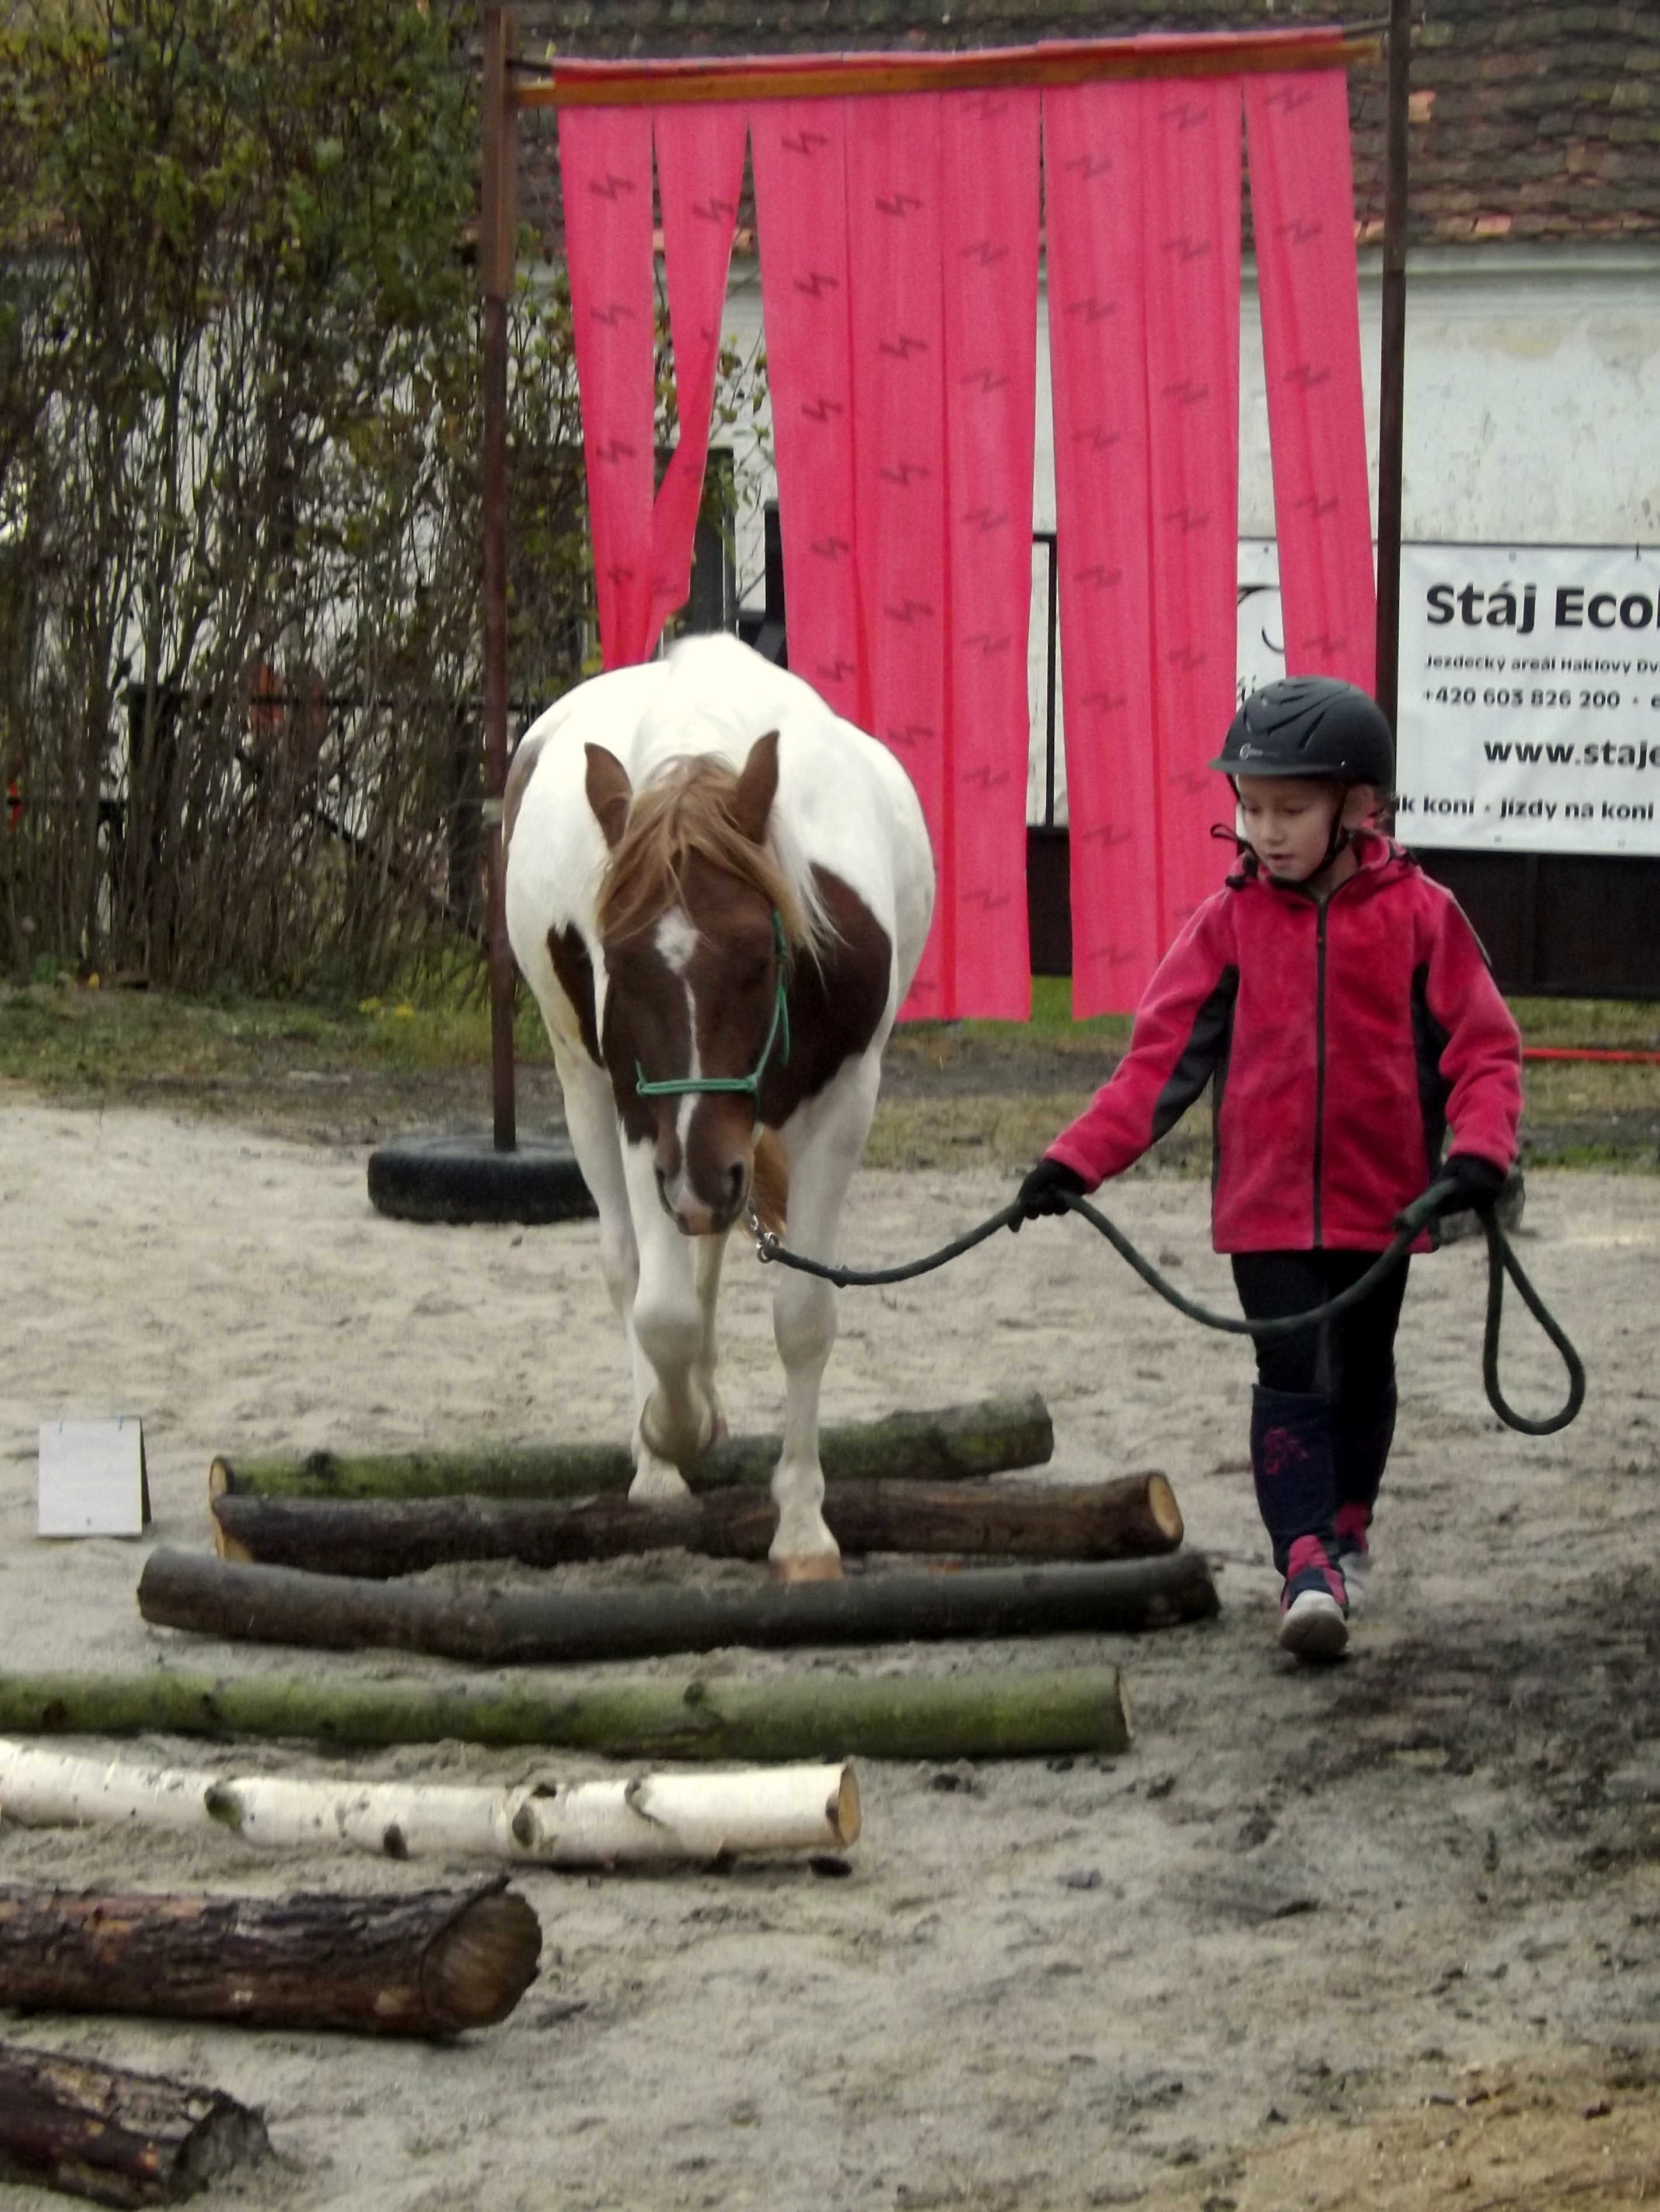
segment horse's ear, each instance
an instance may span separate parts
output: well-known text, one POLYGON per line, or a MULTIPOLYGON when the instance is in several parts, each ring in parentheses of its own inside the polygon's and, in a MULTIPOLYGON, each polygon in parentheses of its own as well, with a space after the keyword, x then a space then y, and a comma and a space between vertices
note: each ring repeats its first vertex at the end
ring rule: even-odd
POLYGON ((757 846, 764 842, 767 823, 777 790, 779 734, 776 729, 755 740, 739 777, 731 810, 733 821, 744 836, 757 846))
POLYGON ((620 761, 605 748, 589 742, 585 747, 587 759, 586 789, 588 800, 609 848, 614 850, 621 841, 633 793, 628 773, 620 761))

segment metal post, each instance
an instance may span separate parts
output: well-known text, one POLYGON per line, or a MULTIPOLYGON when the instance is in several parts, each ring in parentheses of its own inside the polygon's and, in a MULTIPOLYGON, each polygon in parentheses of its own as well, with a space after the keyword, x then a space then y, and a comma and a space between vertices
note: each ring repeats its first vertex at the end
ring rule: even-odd
POLYGON ((1408 132, 1411 23, 1410 0, 1391 0, 1388 53, 1385 209, 1383 257, 1378 496, 1377 589, 1375 690, 1378 703, 1394 727, 1397 711, 1402 483, 1408 204, 1408 132))
POLYGON ((1056 766, 1056 690, 1058 676, 1058 535, 1051 532, 1047 538, 1046 708, 1045 724, 1045 796, 1044 828, 1053 830, 1055 824, 1056 766))
POLYGON ((516 119, 507 74, 511 27, 502 7, 489 3, 483 15, 483 184, 479 251, 483 291, 483 664, 486 807, 487 938, 491 1018, 493 1132, 497 1152, 514 1151, 516 1140, 513 1030, 515 994, 512 957, 506 932, 502 807, 508 769, 508 532, 507 493, 508 304, 515 268, 516 119))

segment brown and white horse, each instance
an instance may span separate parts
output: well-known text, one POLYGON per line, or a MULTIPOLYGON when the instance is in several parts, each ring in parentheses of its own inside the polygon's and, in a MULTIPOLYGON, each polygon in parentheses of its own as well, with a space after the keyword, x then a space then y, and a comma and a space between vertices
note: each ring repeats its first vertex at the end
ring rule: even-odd
MULTIPOLYGON (((508 937, 549 1028, 577 1160, 599 1208, 605 1278, 628 1337, 635 1407, 634 1498, 684 1496, 684 1476, 725 1430, 715 1385, 715 1304, 727 1237, 750 1206, 806 1255, 832 1256, 842 1203, 876 1105, 881 1051, 920 957, 933 910, 933 865, 919 803, 904 772, 884 746, 836 716, 807 685, 725 636, 687 640, 664 660, 598 676, 566 696, 526 732, 512 763, 505 805, 508 937)), ((774 1571, 792 1577, 839 1572, 838 1549, 823 1519, 818 1424, 820 1381, 836 1331, 830 1285, 780 1267, 772 1284, 775 1337, 787 1379, 783 1447, 775 1477, 774 1571)))

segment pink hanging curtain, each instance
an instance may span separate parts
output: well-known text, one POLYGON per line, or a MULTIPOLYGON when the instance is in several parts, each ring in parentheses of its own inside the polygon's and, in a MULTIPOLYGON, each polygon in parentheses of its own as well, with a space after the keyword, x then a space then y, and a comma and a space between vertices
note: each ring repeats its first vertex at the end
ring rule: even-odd
POLYGON ((748 118, 741 105, 667 106, 655 112, 654 121, 676 387, 678 438, 652 511, 652 599, 642 659, 653 651, 665 621, 689 599, 694 537, 702 495, 730 258, 744 164, 748 118))
MULTIPOLYGON (((1021 1015, 1028 1010, 1024 807, 1035 325, 1038 95, 1021 91, 765 102, 751 112, 792 663, 837 710, 890 743, 916 781, 935 845, 941 896, 909 1013, 1021 1015)), ((1241 83, 1229 78, 1085 85, 1043 94, 1071 825, 1075 1014, 1131 1007, 1164 950, 1224 872, 1208 827, 1230 809, 1225 785, 1207 770, 1234 699, 1241 83)), ((668 106, 654 113, 683 441, 653 503, 652 110, 566 109, 559 126, 602 635, 606 666, 642 658, 687 590, 743 145, 742 108, 668 106)), ((1372 596, 1344 82, 1336 72, 1251 79, 1248 97, 1290 664, 1370 680, 1372 596)))
POLYGON ((1242 139, 1239 82, 1143 82, 1143 251, 1147 287, 1147 376, 1156 759, 1162 785, 1160 937, 1167 947, 1201 902, 1220 885, 1229 860, 1210 833, 1213 822, 1233 820, 1233 800, 1225 780, 1207 769, 1235 713, 1237 681, 1238 398, 1242 139))
POLYGON ((939 95, 848 102, 847 198, 851 300, 856 562, 871 666, 872 729, 898 757, 919 793, 939 873, 933 927, 905 1011, 911 1016, 954 1013, 955 795, 951 772, 946 673, 948 608, 939 95))
POLYGON ((654 331, 651 112, 643 108, 568 109, 559 118, 560 155, 597 597, 603 658, 607 669, 643 659, 650 604, 650 526, 654 479, 654 331))
POLYGON ((1205 769, 1233 710, 1237 510, 1239 109, 1237 84, 1130 83, 1045 93, 1044 120, 1069 814, 1073 848, 1073 1010, 1077 1017, 1132 1008, 1166 946, 1224 873, 1208 826, 1226 812, 1227 787, 1205 769))
POLYGON ((826 99, 760 104, 751 112, 751 134, 769 387, 780 507, 790 663, 840 714, 867 729, 871 721, 870 694, 854 559, 854 423, 845 172, 845 102, 826 99))
POLYGON ((835 706, 891 745, 921 797, 939 872, 936 921, 905 1015, 1024 1017, 1031 1003, 1025 898, 1025 628, 1029 606, 1037 267, 1037 99, 1022 94, 769 104, 754 111, 753 141, 792 664, 835 706))
POLYGON ((1039 97, 1035 90, 945 94, 940 101, 950 612, 947 672, 952 794, 952 1009, 983 1018, 1028 1018, 1031 996, 1025 885, 1025 796, 1030 715, 1026 660, 1030 616, 1037 289, 1039 97))
POLYGON ((1142 112, 1138 86, 1107 84, 1044 93, 1043 112, 1064 712, 1070 838, 1073 1012, 1076 1018, 1133 1007, 1159 958, 1161 785, 1155 761, 1144 283, 1141 252, 1142 112))
POLYGON ((1360 361, 1347 87, 1343 71, 1253 76, 1244 90, 1266 368, 1287 672, 1334 676, 1374 690, 1376 606, 1360 361))
POLYGON ((692 543, 702 494, 728 264, 742 170, 746 119, 741 106, 569 109, 561 113, 559 138, 603 662, 607 669, 644 660, 654 649, 665 621, 689 596, 692 543), (666 263, 680 430, 660 490, 654 500, 654 318, 652 200, 654 127, 662 184, 666 263))

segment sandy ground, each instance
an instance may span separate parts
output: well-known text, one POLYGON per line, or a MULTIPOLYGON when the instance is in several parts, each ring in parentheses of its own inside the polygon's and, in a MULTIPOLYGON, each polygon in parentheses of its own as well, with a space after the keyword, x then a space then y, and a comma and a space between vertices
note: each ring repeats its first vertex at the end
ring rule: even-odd
MULTIPOLYGON (((1501 1430, 1480 1392, 1481 1258, 1468 1246, 1417 1264, 1402 1329, 1403 1419, 1378 1532, 1383 1559, 1347 1665, 1299 1672, 1273 1646, 1274 1586, 1243 1467, 1249 1360, 1239 1346, 1180 1324, 1079 1224, 1043 1224, 904 1291, 847 1294, 824 1404, 832 1417, 1037 1386, 1054 1407, 1061 1478, 1160 1466, 1221 1575, 1219 1622, 1151 1638, 695 1662, 753 1676, 813 1667, 1020 1668, 1109 1656, 1126 1668, 1140 1736, 1122 1761, 863 1767, 866 1832, 844 1881, 783 1863, 672 1876, 523 1878, 545 1929, 543 1976, 500 2029, 428 2046, 64 2016, 0 2017, 20 2039, 211 2082, 265 2110, 278 2161, 223 2193, 251 2204, 337 2208, 979 2207, 1608 2204, 1660 2195, 1660 1372, 1655 1360, 1660 1179, 1537 1176, 1521 1251, 1587 1357, 1592 1395, 1575 1429, 1541 1442, 1501 1430)), ((37 1424, 125 1412, 144 1419, 158 1541, 208 1546, 204 1474, 214 1451, 622 1434, 625 1387, 593 1230, 429 1230, 382 1221, 367 1204, 362 1151, 304 1147, 151 1113, 78 1114, 11 1100, 0 1113, 0 1666, 283 1671, 306 1662, 152 1632, 135 1611, 139 1544, 42 1545, 33 1534, 37 1424)), ((229 1890, 421 1886, 462 1870, 322 1857, 274 1862, 234 1841, 35 1833, 1 1827, 0 1879, 229 1890)), ((981 1171, 862 1176, 845 1237, 850 1258, 894 1258, 930 1247, 1004 1201, 1006 1182, 981 1171)), ((1208 1252, 1202 1184, 1150 1177, 1110 1194, 1115 1215, 1193 1291, 1227 1303, 1225 1266, 1208 1252)), ((735 1427, 771 1425, 778 1400, 763 1278, 733 1254, 723 1383, 735 1427)), ((515 1778, 580 1763, 452 1747, 358 1757, 361 1771, 515 1778)), ((1523 1406, 1554 1402, 1559 1377, 1518 1315, 1506 1372, 1523 1406)), ((316 1753, 167 1746, 192 1762, 318 1769, 316 1753)), ((387 1675, 386 1661, 326 1659, 319 1668, 387 1675)), ((694 1662, 637 1669, 685 1680, 694 1662)))

